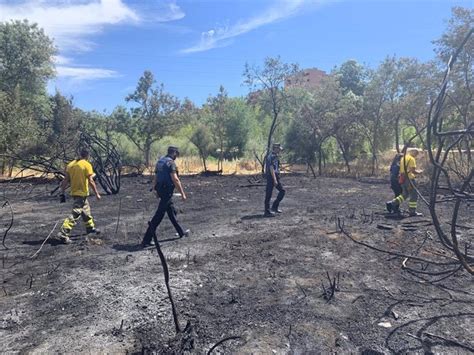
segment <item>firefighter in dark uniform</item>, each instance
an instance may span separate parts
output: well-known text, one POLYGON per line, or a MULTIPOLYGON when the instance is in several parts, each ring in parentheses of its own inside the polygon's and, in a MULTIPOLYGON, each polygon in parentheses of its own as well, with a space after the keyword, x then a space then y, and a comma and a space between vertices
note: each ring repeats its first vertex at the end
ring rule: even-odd
POLYGON ((404 154, 402 153, 397 153, 393 160, 392 161, 390 168, 390 178, 391 188, 394 193, 395 197, 399 196, 402 192, 402 188, 399 182, 400 162, 400 161, 404 154))
POLYGON ((153 237, 166 212, 177 232, 180 237, 187 236, 189 235, 189 230, 184 230, 179 224, 176 219, 176 211, 173 204, 172 198, 175 187, 177 188, 184 202, 187 198, 180 181, 175 160, 179 155, 179 149, 171 145, 168 149, 167 155, 159 159, 156 165, 155 174, 153 181, 153 188, 160 200, 157 210, 149 224, 141 245, 145 247, 153 245, 153 237))
POLYGON ((279 205, 285 195, 285 190, 284 190, 280 180, 280 173, 279 166, 280 164, 278 155, 282 150, 282 146, 278 143, 274 143, 272 147, 272 152, 269 153, 266 159, 265 165, 266 177, 267 178, 266 191, 264 206, 264 217, 273 217, 275 213, 279 213, 283 212, 279 209, 279 205), (270 202, 274 186, 279 192, 277 197, 273 203, 270 211, 270 202))

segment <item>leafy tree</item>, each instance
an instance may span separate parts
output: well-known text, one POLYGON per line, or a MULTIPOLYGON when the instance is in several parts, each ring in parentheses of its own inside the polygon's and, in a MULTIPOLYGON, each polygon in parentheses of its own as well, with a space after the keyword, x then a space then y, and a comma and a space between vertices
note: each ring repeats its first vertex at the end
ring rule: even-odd
POLYGON ((150 167, 151 155, 151 148, 153 144, 177 128, 180 122, 179 115, 180 103, 178 99, 165 91, 162 83, 159 87, 154 87, 155 81, 153 74, 149 71, 145 71, 143 75, 139 80, 136 90, 131 94, 126 97, 126 101, 139 105, 132 108, 128 111, 122 107, 117 108, 114 113, 114 117, 117 123, 117 129, 128 137, 144 155, 144 160, 146 167, 150 167))
POLYGON ((369 72, 369 80, 364 93, 364 104, 363 113, 360 126, 369 146, 371 154, 371 174, 374 175, 378 162, 378 153, 384 149, 388 148, 392 144, 393 131, 390 126, 389 122, 390 120, 385 109, 389 100, 389 90, 392 78, 392 66, 384 62, 377 69, 369 72))
POLYGON ((354 159, 359 151, 362 149, 363 141, 363 137, 361 133, 360 124, 363 102, 363 97, 355 95, 351 90, 342 96, 338 102, 338 106, 335 112, 336 114, 333 126, 333 135, 336 140, 339 147, 348 172, 350 173, 350 161, 354 159))
POLYGON ((228 159, 238 158, 243 156, 248 141, 250 128, 248 127, 253 113, 251 108, 245 104, 244 100, 240 98, 232 98, 227 100, 227 118, 225 128, 225 132, 227 137, 224 149, 224 156, 228 159))
POLYGON ((367 72, 365 68, 355 60, 349 60, 345 62, 339 67, 336 67, 332 74, 337 77, 340 86, 343 90, 344 94, 348 93, 350 91, 357 96, 361 96, 363 95, 366 83, 367 72))
POLYGON ((208 128, 203 124, 199 124, 191 135, 190 140, 198 149, 199 155, 202 161, 204 170, 206 172, 208 171, 206 161, 213 149, 212 137, 210 133, 208 128))
POLYGON ((311 132, 313 141, 311 145, 315 145, 318 156, 318 174, 322 175, 323 151, 323 145, 327 139, 331 137, 334 133, 334 126, 337 115, 338 106, 343 94, 338 82, 333 76, 327 76, 322 82, 311 94, 308 101, 303 104, 299 114, 305 127, 311 132))
POLYGON ((218 150, 218 171, 222 171, 222 165, 224 157, 224 151, 225 141, 227 137, 226 134, 227 107, 228 94, 223 86, 220 86, 218 95, 209 97, 207 101, 207 106, 209 115, 208 122, 210 124, 211 134, 213 137, 218 150))
MULTIPOLYGON (((46 83, 54 74, 52 57, 55 53, 55 49, 51 41, 37 25, 32 25, 25 21, 0 22, 0 126, 2 134, 0 140, 0 154, 17 154, 19 150, 31 145, 44 135, 40 123, 50 115, 50 102, 46 90, 46 83)), ((2 171, 5 166, 4 160, 2 171)))
POLYGON ((52 57, 56 52, 52 42, 36 24, 30 24, 25 20, 0 23, 0 90, 12 94, 18 85, 23 93, 31 98, 38 95, 44 95, 47 81, 54 76, 54 71, 52 57))
POLYGON ((19 88, 17 87, 12 94, 0 91, 0 154, 7 154, 2 159, 2 164, 1 171, 3 175, 9 164, 10 170, 9 175, 11 176, 12 169, 15 162, 14 157, 21 147, 29 146, 34 138, 30 133, 35 131, 37 127, 32 117, 31 108, 23 105, 19 88))
POLYGON ((269 153, 272 142, 272 139, 278 124, 278 119, 281 113, 286 106, 288 97, 287 92, 284 87, 286 81, 291 77, 296 77, 298 70, 298 65, 283 63, 279 57, 273 58, 269 57, 265 59, 263 67, 255 66, 250 66, 247 62, 244 72, 244 82, 248 85, 250 89, 254 91, 258 90, 257 94, 262 103, 262 106, 268 108, 272 117, 271 125, 268 134, 267 145, 266 149, 269 153))
POLYGON ((292 120, 285 135, 285 145, 290 155, 291 160, 293 161, 306 163, 311 169, 315 177, 315 174, 312 166, 316 160, 315 152, 318 150, 317 142, 311 131, 307 129, 303 122, 299 120, 292 120))

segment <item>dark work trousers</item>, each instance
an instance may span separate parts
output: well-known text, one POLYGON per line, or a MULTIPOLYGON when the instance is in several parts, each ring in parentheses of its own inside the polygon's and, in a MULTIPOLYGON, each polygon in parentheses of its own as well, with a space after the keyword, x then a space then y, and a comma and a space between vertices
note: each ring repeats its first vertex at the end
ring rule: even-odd
POLYGON ((165 213, 167 213, 170 220, 177 232, 180 237, 184 235, 183 227, 181 227, 176 219, 176 210, 173 204, 172 198, 173 194, 173 189, 168 189, 163 191, 159 191, 160 201, 157 209, 151 221, 150 221, 142 243, 144 244, 148 244, 150 243, 157 228, 161 222, 164 217, 165 213))
POLYGON ((264 206, 265 207, 265 211, 269 211, 270 209, 270 202, 274 186, 279 192, 276 199, 275 200, 272 205, 272 210, 277 210, 279 206, 280 203, 285 195, 285 191, 283 188, 282 184, 281 184, 279 175, 276 175, 277 181, 277 185, 275 186, 273 179, 271 175, 268 175, 267 178, 266 190, 264 206))
POLYGON ((394 193, 395 197, 397 197, 402 194, 402 188, 398 180, 398 176, 396 179, 392 178, 391 179, 391 188, 394 193))

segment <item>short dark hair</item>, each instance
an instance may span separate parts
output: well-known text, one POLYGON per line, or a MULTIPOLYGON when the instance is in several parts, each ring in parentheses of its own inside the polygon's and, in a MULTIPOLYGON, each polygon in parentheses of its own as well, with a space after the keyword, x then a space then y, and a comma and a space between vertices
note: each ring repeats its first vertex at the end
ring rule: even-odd
POLYGON ((179 153, 179 148, 175 146, 169 146, 167 152, 168 155, 172 155, 175 151, 176 152, 178 156, 180 152, 179 153))
POLYGON ((80 151, 80 156, 81 158, 85 158, 89 157, 90 153, 88 149, 86 148, 81 148, 80 151))

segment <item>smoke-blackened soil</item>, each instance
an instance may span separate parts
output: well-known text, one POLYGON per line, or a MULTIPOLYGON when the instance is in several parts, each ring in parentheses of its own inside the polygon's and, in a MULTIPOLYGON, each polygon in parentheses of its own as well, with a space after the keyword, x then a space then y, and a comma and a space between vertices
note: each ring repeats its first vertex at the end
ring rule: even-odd
MULTIPOLYGON (((160 261, 154 248, 141 249, 139 245, 148 221, 157 205, 157 200, 149 191, 149 179, 144 177, 124 178, 121 194, 91 200, 93 214, 102 233, 100 238, 85 236, 83 225, 74 229, 72 245, 58 245, 50 240, 32 257, 58 221, 56 232, 70 208, 70 204, 59 204, 57 198, 48 194, 54 185, 0 184, 14 211, 14 223, 5 240, 8 250, 2 250, 2 288, 0 292, 0 348, 2 352, 61 353, 193 352, 204 353, 220 340, 234 336, 217 347, 214 352, 261 353, 325 353, 372 352, 391 353, 422 352, 467 353, 474 348, 474 290, 472 277, 462 270, 447 279, 433 283, 424 281, 402 268, 404 258, 377 252, 356 244, 335 228, 338 217, 353 238, 384 249, 444 262, 454 261, 438 241, 427 212, 421 204, 425 216, 400 220, 386 219, 383 203, 392 196, 388 184, 348 179, 313 178, 296 175, 282 177, 288 194, 280 206, 284 213, 274 218, 262 218, 264 186, 253 178, 242 176, 205 177, 183 177, 189 199, 185 203, 175 197, 179 221, 192 230, 191 237, 179 239, 168 220, 164 220, 157 233, 170 270, 170 283, 181 327, 190 326, 185 334, 176 334, 160 261), (331 294, 328 276, 337 287, 330 302, 323 296, 323 287, 331 294)), ((472 207, 464 206, 460 239, 472 238, 472 207)), ((10 221, 10 211, 8 204, 1 209, 1 237, 10 221)), ((408 259, 404 265, 420 271, 421 265, 408 259)), ((426 272, 447 270, 430 266, 426 272)))

